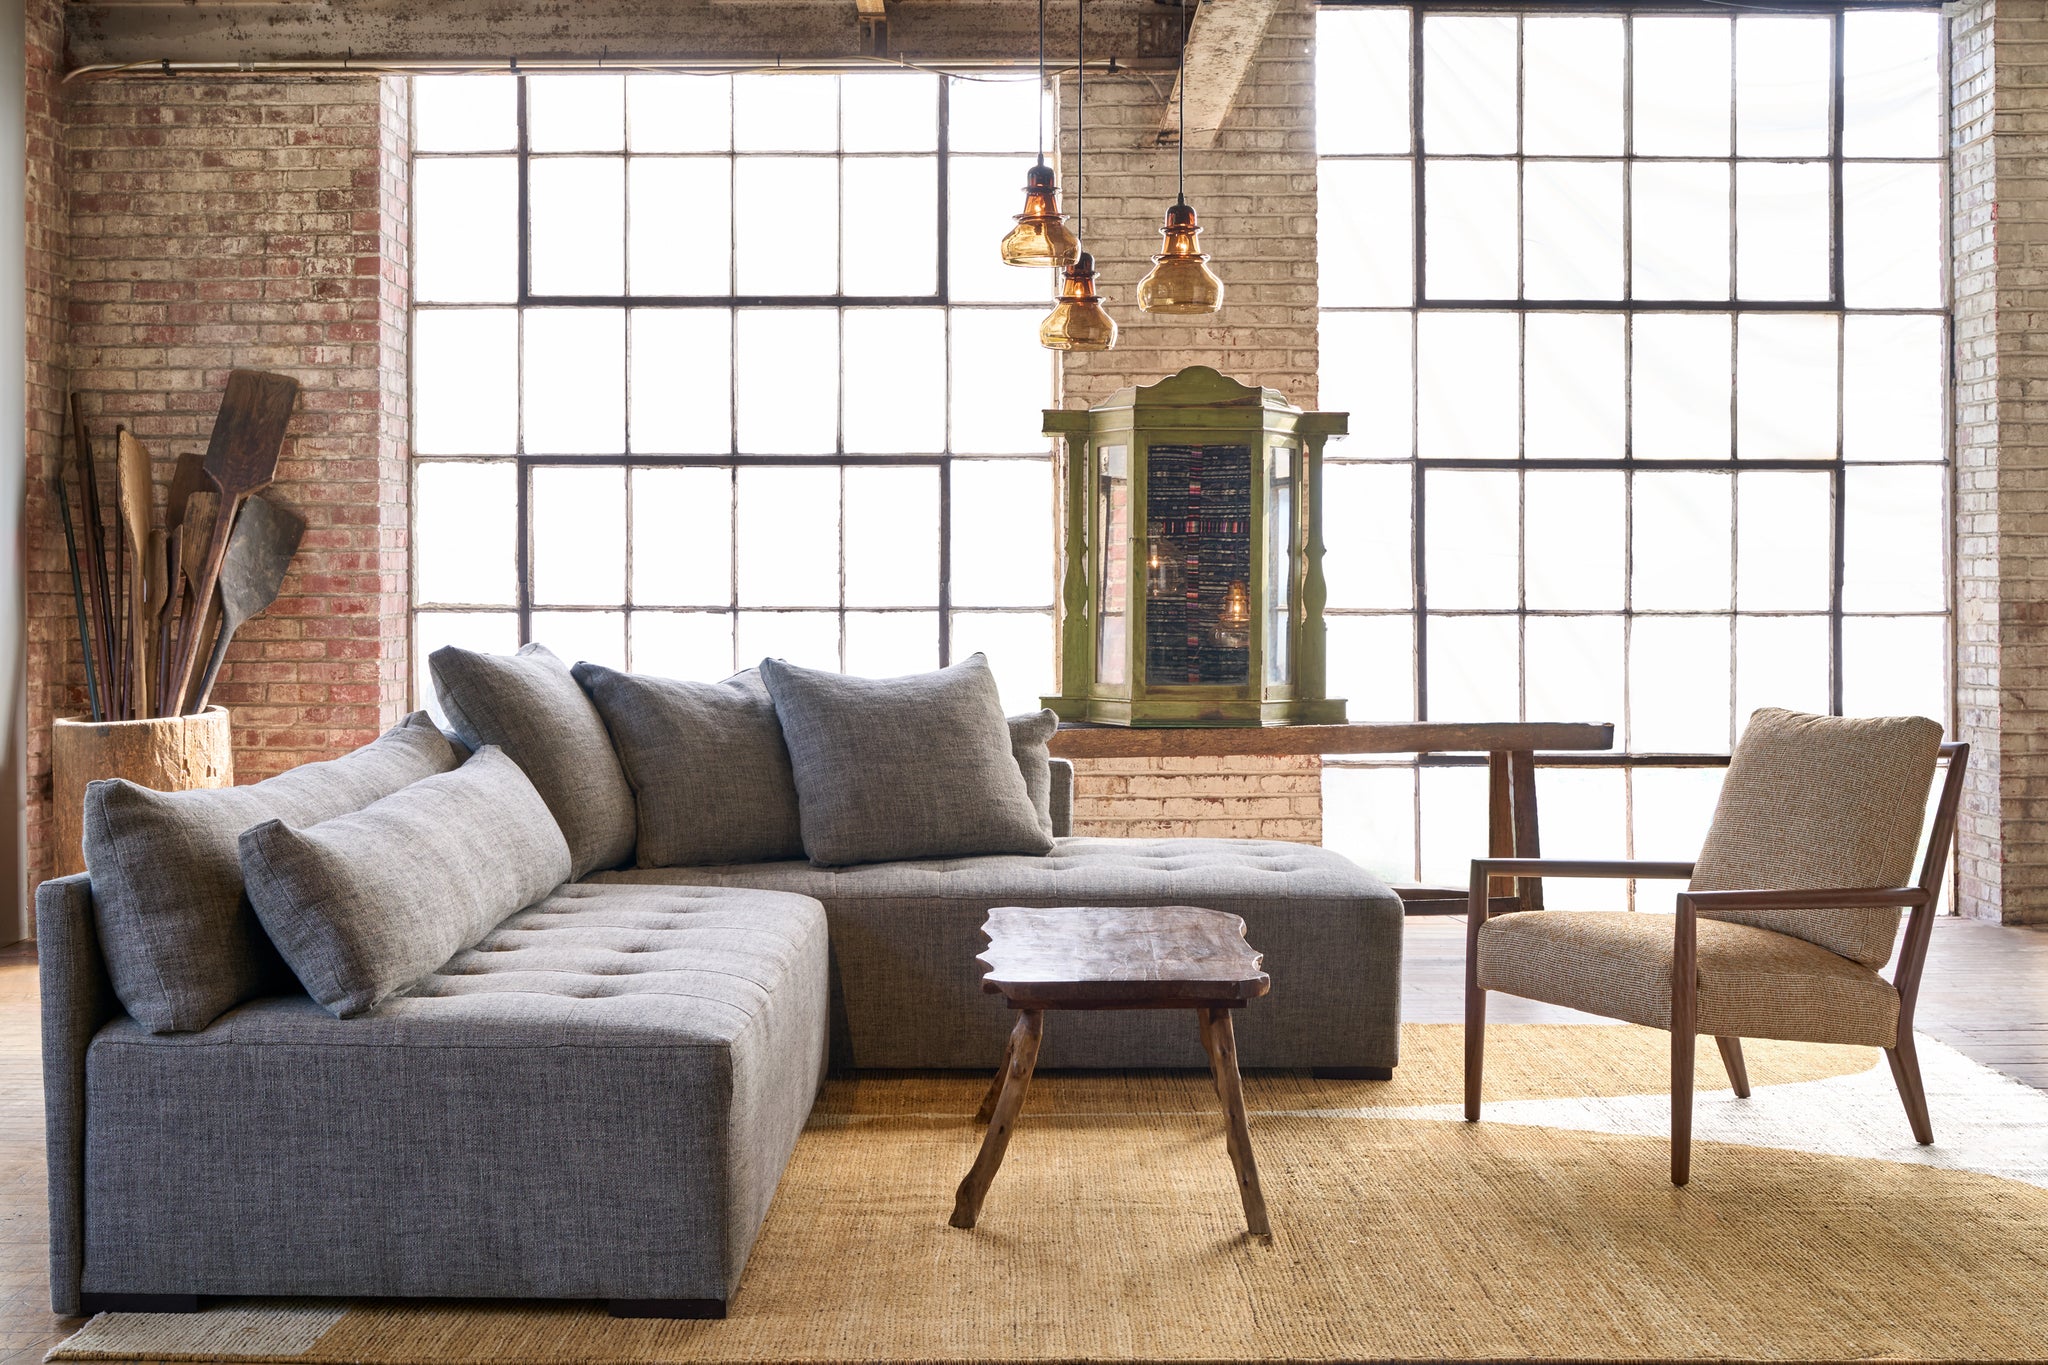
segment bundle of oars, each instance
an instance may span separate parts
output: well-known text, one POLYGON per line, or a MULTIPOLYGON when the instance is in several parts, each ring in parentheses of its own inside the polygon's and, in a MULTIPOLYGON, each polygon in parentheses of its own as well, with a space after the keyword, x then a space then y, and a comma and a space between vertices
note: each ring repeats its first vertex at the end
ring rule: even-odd
POLYGON ((77 395, 71 396, 78 517, 63 471, 50 481, 64 527, 92 718, 102 722, 199 713, 206 707, 234 634, 241 624, 275 600, 305 527, 303 519, 273 500, 252 496, 271 482, 299 384, 287 376, 239 370, 231 372, 206 454, 179 455, 164 504, 159 513, 149 451, 124 427, 115 428, 111 506, 101 493, 104 485, 77 395))

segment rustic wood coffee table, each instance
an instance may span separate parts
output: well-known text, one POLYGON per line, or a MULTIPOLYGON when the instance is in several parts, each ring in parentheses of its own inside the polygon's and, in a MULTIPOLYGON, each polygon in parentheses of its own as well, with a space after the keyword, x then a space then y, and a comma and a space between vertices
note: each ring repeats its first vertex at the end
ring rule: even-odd
POLYGON ((1249 1231, 1260 1237, 1271 1233, 1252 1152, 1230 1011, 1270 991, 1270 978, 1260 970, 1261 956, 1246 943, 1244 922, 1236 914, 1177 906, 1136 908, 994 908, 987 916, 984 991, 1002 994, 1018 1016, 1002 1060, 976 1117, 989 1125, 976 1160, 958 1188, 951 1226, 972 1229, 1003 1156, 1035 1067, 1047 1010, 1192 1009, 1227 1119, 1226 1138, 1249 1231))

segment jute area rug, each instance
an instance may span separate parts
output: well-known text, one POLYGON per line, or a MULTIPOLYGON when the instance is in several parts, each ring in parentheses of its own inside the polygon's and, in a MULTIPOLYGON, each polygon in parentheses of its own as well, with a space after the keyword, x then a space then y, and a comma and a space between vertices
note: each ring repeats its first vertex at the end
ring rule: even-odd
MULTIPOLYGON (((863 1078, 830 1085, 790 1165, 725 1322, 613 1321, 594 1305, 239 1301, 193 1315, 104 1314, 55 1350, 50 1358, 331 1362, 561 1362, 578 1365, 714 1361, 1955 1360, 2048 1359, 2048 1096, 1923 1042, 1937 1146, 1916 1147, 1879 1052, 1862 1049, 1750 1043, 1753 1098, 1702 1090, 1692 1186, 1667 1184, 1664 1034, 1614 1026, 1499 1026, 1489 1032, 1488 1121, 1459 1121, 1460 1028, 1411 1025, 1396 1081, 1375 1085, 1275 1074, 1248 1077, 1253 1138, 1276 1233, 1268 1243, 1244 1235, 1214 1095, 1200 1074, 1041 1077, 975 1231, 947 1227, 953 1189, 978 1145, 979 1076, 863 1078)), ((1698 1062, 1704 1086, 1722 1079, 1710 1044, 1698 1062)))

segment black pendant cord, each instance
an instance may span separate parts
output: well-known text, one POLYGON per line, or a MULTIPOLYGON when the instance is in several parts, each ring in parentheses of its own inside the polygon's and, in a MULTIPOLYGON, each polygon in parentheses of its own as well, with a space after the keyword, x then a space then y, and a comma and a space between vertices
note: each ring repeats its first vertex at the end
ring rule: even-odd
POLYGON ((1186 120, 1185 116, 1186 78, 1185 58, 1188 27, 1187 14, 1187 0, 1180 0, 1180 34, 1177 81, 1179 102, 1177 150, 1177 206, 1185 208, 1185 172, 1186 120))
POLYGON ((1038 117, 1037 164, 1042 168, 1045 164, 1044 150, 1045 136, 1044 118, 1045 106, 1045 0, 1039 0, 1038 11, 1038 117))
POLYGON ((1074 191, 1075 213, 1075 235, 1078 244, 1083 240, 1084 139, 1085 135, 1085 63, 1084 30, 1085 0, 1076 0, 1077 17, 1076 40, 1077 63, 1076 72, 1076 170, 1074 191))

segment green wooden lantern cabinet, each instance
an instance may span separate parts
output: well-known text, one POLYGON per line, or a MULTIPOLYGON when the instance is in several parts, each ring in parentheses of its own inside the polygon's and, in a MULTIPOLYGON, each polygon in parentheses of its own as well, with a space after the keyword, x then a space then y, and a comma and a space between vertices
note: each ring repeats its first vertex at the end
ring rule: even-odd
POLYGON ((1127 388, 1087 411, 1047 410, 1043 430, 1065 441, 1065 538, 1061 596, 1061 693, 1043 700, 1065 720, 1141 726, 1205 726, 1343 722, 1344 701, 1326 697, 1321 479, 1324 441, 1346 431, 1347 415, 1296 409, 1274 390, 1245 385, 1198 365, 1150 385, 1127 388))

